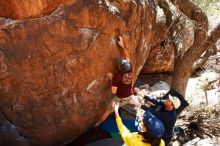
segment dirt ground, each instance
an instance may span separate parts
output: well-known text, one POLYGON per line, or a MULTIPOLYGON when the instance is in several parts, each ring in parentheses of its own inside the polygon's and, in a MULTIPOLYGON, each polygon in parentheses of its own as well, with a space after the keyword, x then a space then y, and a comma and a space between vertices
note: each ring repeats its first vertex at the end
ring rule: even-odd
MULTIPOLYGON (((205 146, 209 145, 211 146, 220 145, 220 89, 218 92, 218 88, 220 88, 220 85, 217 85, 217 78, 219 81, 220 73, 212 70, 205 70, 200 73, 189 80, 187 88, 185 97, 187 101, 191 104, 180 114, 175 126, 173 139, 171 145, 172 146, 198 146, 196 145, 205 146)), ((139 86, 142 90, 140 91, 144 94, 148 93, 154 96, 160 96, 166 93, 168 86, 170 80, 168 80, 168 84, 160 85, 162 84, 152 86, 152 84, 148 85, 149 84, 143 84, 139 86), (151 89, 155 89, 153 93, 151 89)), ((165 82, 156 82, 163 84, 165 82)), ((165 81, 167 80, 162 80, 165 81)))
MULTIPOLYGON (((184 110, 179 117, 179 118, 176 123, 176 127, 181 127, 184 131, 185 135, 179 138, 174 136, 174 140, 175 138, 180 141, 180 145, 181 145, 185 142, 189 141, 196 138, 200 138, 200 140, 206 139, 210 139, 208 143, 207 140, 205 145, 208 145, 212 140, 212 144, 209 145, 220 145, 220 89, 220 85, 218 84, 220 75, 218 72, 212 70, 208 70, 206 71, 201 73, 198 77, 192 78, 190 79, 187 87, 186 96, 186 100, 190 103, 189 107, 184 110)), ((189 144, 192 145, 194 144, 189 144)))

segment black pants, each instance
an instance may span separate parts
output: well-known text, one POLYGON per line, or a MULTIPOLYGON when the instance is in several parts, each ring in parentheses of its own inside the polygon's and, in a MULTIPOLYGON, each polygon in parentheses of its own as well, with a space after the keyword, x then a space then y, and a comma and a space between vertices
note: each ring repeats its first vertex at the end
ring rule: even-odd
POLYGON ((165 141, 165 146, 169 146, 169 144, 171 140, 172 136, 170 137, 163 137, 164 143, 165 141))

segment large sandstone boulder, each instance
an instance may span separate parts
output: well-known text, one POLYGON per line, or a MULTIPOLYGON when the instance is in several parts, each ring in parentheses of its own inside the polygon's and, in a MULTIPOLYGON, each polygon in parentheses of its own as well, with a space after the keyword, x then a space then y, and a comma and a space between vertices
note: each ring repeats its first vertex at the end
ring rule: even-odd
MULTIPOLYGON (((171 34, 169 32, 170 26, 167 26, 165 22, 161 20, 161 21, 158 22, 156 26, 154 38, 152 43, 151 44, 150 54, 146 61, 145 65, 141 71, 141 73, 145 74, 148 73, 158 73, 171 72, 173 71, 175 54, 174 53, 174 47, 173 42, 171 38, 171 34)), ((186 28, 181 30, 182 31, 177 33, 181 35, 181 39, 177 37, 175 41, 180 42, 182 42, 182 48, 188 49, 192 44, 194 39, 194 35, 193 32, 192 27, 188 27, 189 23, 188 21, 184 23, 187 23, 188 25, 179 24, 181 27, 186 28)), ((178 54, 176 55, 182 55, 180 54, 182 53, 178 54)))
POLYGON ((69 0, 18 0, 20 1, 14 0, 1 0, 0 3, 0 17, 4 17, 16 19, 20 19, 33 18, 46 15, 50 13, 56 9, 59 5, 68 1, 69 0))
POLYGON ((155 73, 170 72, 173 70, 174 62, 174 48, 172 42, 170 41, 171 39, 169 31, 168 30, 167 32, 168 28, 165 24, 158 23, 160 24, 157 24, 153 42, 152 41, 151 51, 149 57, 148 57, 144 66, 141 72, 144 73, 155 73))
MULTIPOLYGON (((3 18, 0 19, 0 121, 0 145, 10 146, 23 145, 34 145, 38 146, 51 145, 63 145, 75 139, 98 120, 101 115, 110 101, 109 93, 110 83, 106 75, 109 72, 113 72, 115 64, 114 60, 119 54, 116 42, 118 34, 122 35, 129 50, 134 71, 135 80, 149 54, 154 33, 155 19, 155 5, 152 1, 138 0, 127 1, 101 0, 71 0, 62 5, 51 14, 46 16, 32 19, 23 19, 32 16, 42 16, 40 15, 33 15, 32 11, 26 11, 18 16, 16 11, 10 10, 12 18, 22 19, 24 20, 14 20, 3 18)), ((21 6, 19 1, 13 1, 13 3, 21 6)), ((25 0, 30 4, 31 0, 25 0)), ((23 6, 28 9, 28 6, 23 6)))

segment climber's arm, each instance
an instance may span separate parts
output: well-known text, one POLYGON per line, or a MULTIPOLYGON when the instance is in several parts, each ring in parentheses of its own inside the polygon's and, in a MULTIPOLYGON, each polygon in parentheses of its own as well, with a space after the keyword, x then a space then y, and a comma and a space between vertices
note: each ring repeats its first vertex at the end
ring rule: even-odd
POLYGON ((119 39, 118 43, 120 47, 119 46, 120 52, 121 57, 125 59, 130 62, 130 57, 128 51, 129 50, 125 47, 123 39, 120 35, 119 38, 119 39))

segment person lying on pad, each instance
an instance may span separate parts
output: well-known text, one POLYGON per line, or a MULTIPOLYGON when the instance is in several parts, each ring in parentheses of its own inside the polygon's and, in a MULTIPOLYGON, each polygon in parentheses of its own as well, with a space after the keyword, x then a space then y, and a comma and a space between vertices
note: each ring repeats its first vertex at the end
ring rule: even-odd
POLYGON ((144 113, 142 122, 139 123, 138 132, 132 132, 124 126, 120 116, 118 112, 119 107, 119 103, 113 103, 114 111, 115 109, 116 122, 120 133, 124 142, 125 142, 126 146, 165 146, 165 144, 163 140, 161 139, 164 132, 164 130, 163 123, 157 118, 151 114, 152 113, 148 111, 144 113))

